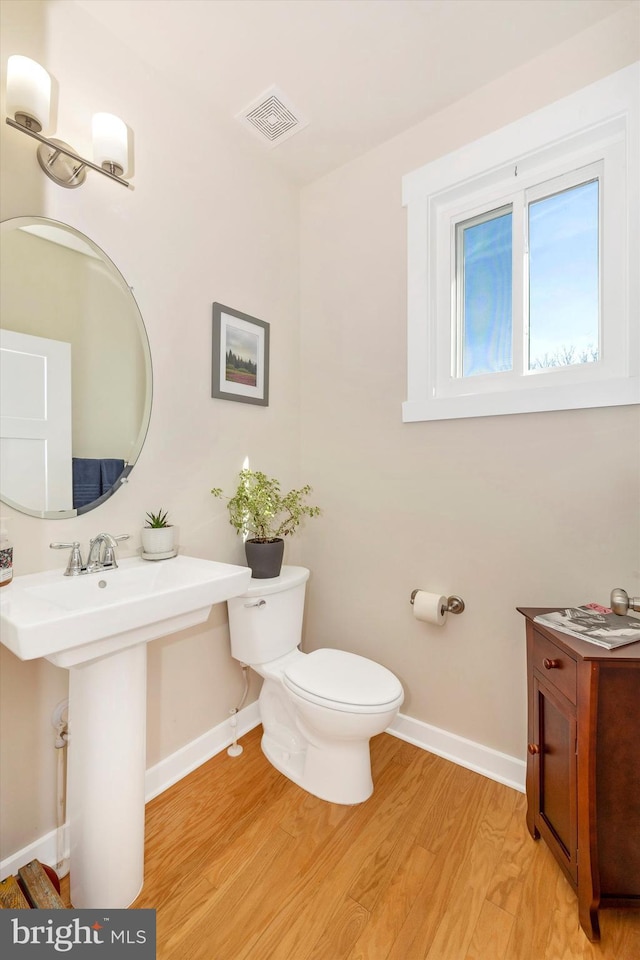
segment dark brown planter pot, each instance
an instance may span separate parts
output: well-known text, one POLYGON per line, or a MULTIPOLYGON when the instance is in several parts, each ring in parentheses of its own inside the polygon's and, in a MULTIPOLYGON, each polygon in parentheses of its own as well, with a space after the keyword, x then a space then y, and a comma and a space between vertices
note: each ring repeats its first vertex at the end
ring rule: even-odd
POLYGON ((280 538, 270 540, 248 539, 245 543, 245 549, 248 565, 251 569, 253 579, 270 579, 280 576, 284 550, 284 540, 280 538))

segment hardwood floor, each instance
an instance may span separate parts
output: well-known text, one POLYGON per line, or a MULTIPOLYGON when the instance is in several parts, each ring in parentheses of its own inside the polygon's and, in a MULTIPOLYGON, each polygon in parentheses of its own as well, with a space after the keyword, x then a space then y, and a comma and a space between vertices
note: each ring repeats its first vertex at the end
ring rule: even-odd
POLYGON ((544 844, 532 840, 526 831, 524 795, 385 734, 371 742, 375 792, 367 803, 348 808, 323 802, 301 791, 269 765, 259 749, 260 727, 243 738, 244 754, 234 759, 223 752, 147 805, 146 884, 134 907, 157 908, 158 960, 443 960, 636 960, 640 955, 640 911, 601 911, 602 943, 591 945, 578 926, 576 898, 544 844))

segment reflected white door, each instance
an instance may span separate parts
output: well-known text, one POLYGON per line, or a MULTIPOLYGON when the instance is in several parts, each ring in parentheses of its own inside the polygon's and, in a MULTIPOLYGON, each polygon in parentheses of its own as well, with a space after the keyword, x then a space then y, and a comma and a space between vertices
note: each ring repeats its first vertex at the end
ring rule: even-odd
POLYGON ((69 510, 72 506, 71 343, 0 330, 0 486, 3 498, 38 512, 69 510))

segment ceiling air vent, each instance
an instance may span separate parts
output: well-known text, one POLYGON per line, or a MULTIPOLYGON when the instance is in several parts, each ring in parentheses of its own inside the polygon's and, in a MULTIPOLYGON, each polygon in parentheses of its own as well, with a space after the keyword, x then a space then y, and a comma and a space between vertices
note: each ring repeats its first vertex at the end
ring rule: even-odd
POLYGON ((309 121, 302 117, 298 111, 278 88, 273 86, 235 116, 241 123, 255 134, 269 147, 273 147, 294 135, 307 126, 309 121))

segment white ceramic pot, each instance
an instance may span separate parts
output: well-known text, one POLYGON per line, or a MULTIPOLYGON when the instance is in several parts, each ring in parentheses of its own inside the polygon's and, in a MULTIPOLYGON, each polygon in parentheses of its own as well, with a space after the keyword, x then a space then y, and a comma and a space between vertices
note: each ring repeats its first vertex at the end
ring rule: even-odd
POLYGON ((166 554, 171 553, 175 548, 175 528, 171 526, 154 528, 150 527, 143 527, 141 533, 143 554, 155 554, 159 553, 166 554))

